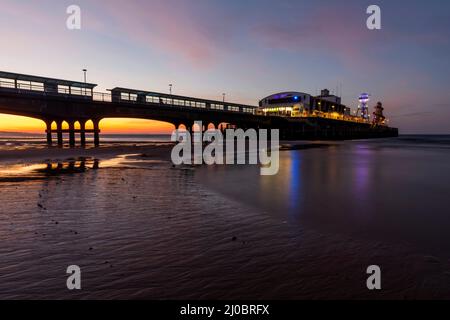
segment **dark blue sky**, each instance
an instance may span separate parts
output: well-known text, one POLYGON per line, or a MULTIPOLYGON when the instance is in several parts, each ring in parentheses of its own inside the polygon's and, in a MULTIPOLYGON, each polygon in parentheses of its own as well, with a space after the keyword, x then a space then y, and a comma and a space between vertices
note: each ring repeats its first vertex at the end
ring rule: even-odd
POLYGON ((327 87, 332 90, 341 85, 345 104, 356 107, 358 94, 366 91, 372 94, 372 104, 379 100, 383 102, 392 125, 399 126, 403 133, 450 133, 450 1, 273 1, 263 0, 121 1, 116 0, 100 1, 32 1, 0 0, 0 33, 4 43, 0 52, 0 69, 10 71, 77 79, 82 77, 81 68, 89 68, 89 80, 100 84, 101 90, 115 86, 122 86, 167 92, 169 83, 174 83, 174 93, 220 99, 223 91, 231 101, 254 104, 261 98, 277 91, 295 90, 314 94, 320 89, 327 87), (66 7, 76 2, 82 8, 82 30, 70 31, 65 27, 66 7), (373 31, 366 28, 366 9, 372 3, 381 7, 382 29, 373 31))

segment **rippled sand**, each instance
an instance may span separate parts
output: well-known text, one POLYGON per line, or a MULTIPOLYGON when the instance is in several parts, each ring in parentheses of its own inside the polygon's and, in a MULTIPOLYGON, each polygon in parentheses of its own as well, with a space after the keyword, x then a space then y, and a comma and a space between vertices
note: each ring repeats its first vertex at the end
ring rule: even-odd
POLYGON ((385 242, 361 240, 331 233, 324 233, 288 222, 210 190, 198 175, 199 168, 183 167, 175 168, 161 157, 151 154, 150 148, 147 154, 122 157, 103 156, 56 162, 39 163, 27 170, 9 170, 9 180, 0 181, 0 298, 8 299, 254 299, 415 298, 450 298, 450 285, 449 261, 424 254, 408 247, 385 242), (382 292, 369 292, 366 287, 366 267, 375 263, 383 267, 382 292), (75 264, 82 268, 82 291, 70 291, 66 289, 66 267, 75 264))

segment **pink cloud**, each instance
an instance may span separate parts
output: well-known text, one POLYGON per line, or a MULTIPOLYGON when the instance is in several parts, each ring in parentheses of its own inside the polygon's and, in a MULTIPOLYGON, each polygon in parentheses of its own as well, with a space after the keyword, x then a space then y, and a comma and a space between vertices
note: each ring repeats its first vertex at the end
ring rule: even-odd
MULTIPOLYGON (((170 3, 166 1, 139 2, 131 1, 127 2, 112 0, 103 9, 108 15, 108 19, 115 22, 115 30, 112 32, 117 32, 121 36, 136 43, 166 55, 181 57, 197 66, 208 66, 215 62, 220 55, 220 47, 222 46, 218 39, 203 24, 199 22, 200 17, 193 12, 193 8, 186 6, 189 4, 182 2, 170 3)), ((100 29, 100 25, 97 22, 97 26, 92 24, 92 27, 100 29)), ((111 30, 106 30, 106 32, 111 32, 111 30)))
POLYGON ((370 68, 375 66, 374 62, 367 56, 369 50, 376 50, 377 48, 374 42, 387 37, 386 31, 369 31, 366 26, 366 16, 364 11, 352 11, 345 7, 336 5, 332 6, 328 5, 313 9, 306 14, 291 22, 281 21, 265 22, 260 24, 253 30, 256 37, 262 44, 271 48, 290 50, 301 53, 327 55, 334 57, 341 61, 346 67, 355 68, 362 68, 360 67, 370 68))
POLYGON ((39 8, 35 3, 18 1, 5 0, 2 2, 1 11, 2 15, 9 17, 15 20, 23 21, 23 23, 30 23, 38 25, 40 24, 44 24, 48 21, 52 20, 53 18, 48 12, 39 8))

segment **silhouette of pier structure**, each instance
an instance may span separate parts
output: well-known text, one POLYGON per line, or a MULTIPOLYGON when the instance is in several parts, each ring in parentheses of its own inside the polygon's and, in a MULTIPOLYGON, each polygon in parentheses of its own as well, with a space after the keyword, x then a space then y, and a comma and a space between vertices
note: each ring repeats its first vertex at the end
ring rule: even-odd
POLYGON ((381 128, 373 128, 368 124, 343 123, 339 121, 330 119, 301 118, 297 119, 262 114, 257 106, 248 105, 147 91, 116 87, 105 93, 95 92, 96 84, 0 71, 0 113, 36 118, 45 122, 48 145, 53 143, 53 135, 56 134, 57 145, 62 146, 64 134, 68 134, 70 147, 75 146, 77 134, 82 146, 86 145, 86 134, 92 134, 95 146, 100 145, 100 120, 108 118, 133 118, 154 120, 172 123, 177 129, 184 126, 187 131, 194 131, 194 121, 202 121, 204 127, 196 129, 205 131, 209 128, 217 129, 225 127, 245 129, 279 129, 281 139, 348 139, 393 136, 399 135, 397 129, 385 127, 381 128), (92 120, 92 128, 87 128, 86 124, 92 120))

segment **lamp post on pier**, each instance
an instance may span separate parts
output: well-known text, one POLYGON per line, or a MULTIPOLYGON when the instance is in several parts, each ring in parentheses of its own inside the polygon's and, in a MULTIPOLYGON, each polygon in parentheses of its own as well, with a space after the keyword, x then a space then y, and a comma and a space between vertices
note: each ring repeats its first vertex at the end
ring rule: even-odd
POLYGON ((84 69, 82 70, 84 74, 84 85, 85 83, 84 92, 85 97, 86 95, 86 91, 87 75, 87 69, 84 69))

